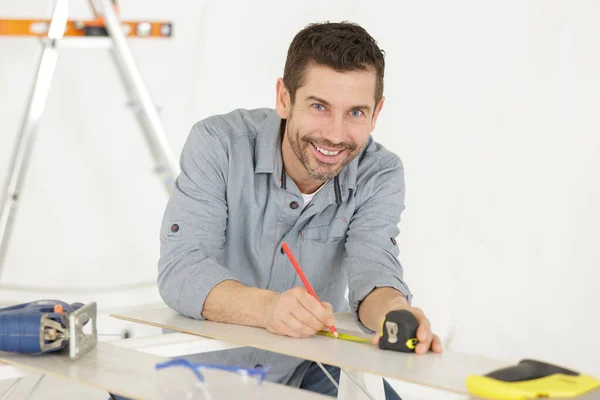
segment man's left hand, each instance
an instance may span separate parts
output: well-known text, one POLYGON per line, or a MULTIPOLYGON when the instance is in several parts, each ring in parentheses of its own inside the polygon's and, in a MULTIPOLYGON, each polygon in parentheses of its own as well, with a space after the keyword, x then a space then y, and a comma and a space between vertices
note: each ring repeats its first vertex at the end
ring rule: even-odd
MULTIPOLYGON (((438 335, 433 334, 431 330, 431 323, 420 308, 407 306, 408 307, 402 308, 411 312, 416 318, 419 324, 417 331, 417 337, 418 343, 415 349, 415 354, 424 354, 431 350, 436 353, 440 353, 443 351, 441 341, 438 335)), ((372 342, 377 345, 379 344, 379 332, 373 337, 372 342)), ((383 321, 384 317, 380 318, 380 326, 383 321)))

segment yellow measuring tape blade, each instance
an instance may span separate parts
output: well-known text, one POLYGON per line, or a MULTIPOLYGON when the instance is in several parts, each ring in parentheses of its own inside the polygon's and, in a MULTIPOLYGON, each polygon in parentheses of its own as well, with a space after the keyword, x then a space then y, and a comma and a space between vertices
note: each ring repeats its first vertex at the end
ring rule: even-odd
MULTIPOLYGON (((338 332, 339 336, 338 339, 355 342, 370 343, 372 343, 370 339, 366 339, 364 338, 338 332)), ((331 332, 329 331, 320 331, 316 333, 321 336, 332 337, 330 338, 335 338, 331 332)))

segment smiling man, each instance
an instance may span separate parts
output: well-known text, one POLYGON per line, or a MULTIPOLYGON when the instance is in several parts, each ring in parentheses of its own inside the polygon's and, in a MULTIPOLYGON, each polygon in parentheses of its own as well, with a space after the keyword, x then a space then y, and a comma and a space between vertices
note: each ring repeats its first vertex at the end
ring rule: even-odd
MULTIPOLYGON (((191 318, 262 327, 275 334, 296 337, 310 337, 335 322, 334 312, 352 311, 363 330, 375 334, 389 310, 409 309, 419 321, 417 354, 442 351, 439 338, 432 333, 429 321, 421 310, 410 306, 411 294, 404 280, 396 240, 405 193, 402 163, 398 157, 376 142, 371 135, 383 105, 384 55, 371 36, 360 26, 350 23, 311 24, 297 34, 289 47, 283 78, 276 82, 276 109, 237 110, 200 121, 192 129, 181 154, 181 173, 177 180, 175 192, 167 206, 162 224, 158 282, 162 298, 170 307, 191 318), (281 248, 283 241, 291 248, 322 302, 309 295, 281 248)), ((245 348, 213 355, 213 361, 247 367, 269 364, 271 368, 267 379, 321 393, 336 395, 336 388, 315 363, 255 349, 245 348)), ((385 390, 387 399, 399 398, 386 382, 385 390)), ((334 379, 339 379, 340 371, 337 367, 326 366, 334 379)))

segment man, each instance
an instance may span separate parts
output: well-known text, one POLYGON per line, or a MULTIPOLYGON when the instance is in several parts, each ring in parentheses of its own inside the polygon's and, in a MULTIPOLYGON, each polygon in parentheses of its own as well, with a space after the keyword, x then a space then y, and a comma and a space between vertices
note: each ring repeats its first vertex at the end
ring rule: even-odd
MULTIPOLYGON (((162 298, 173 309, 191 318, 262 327, 274 334, 296 337, 309 337, 335 323, 334 312, 352 311, 365 332, 376 332, 385 316, 390 310, 409 309, 419 321, 417 354, 442 351, 439 338, 431 332, 430 323, 421 310, 410 306, 411 294, 403 279, 396 241, 401 213, 404 207, 404 181, 401 160, 370 137, 383 105, 384 55, 371 36, 360 26, 349 23, 311 24, 296 35, 289 48, 283 76, 276 84, 276 109, 237 110, 201 121, 194 126, 184 146, 181 157, 181 173, 164 215, 161 237, 158 284, 162 298), (283 241, 289 245, 323 304, 310 296, 281 248, 283 241), (345 298, 346 287, 349 291, 348 303, 345 298)), ((336 396, 336 389, 315 363, 259 350, 244 348, 218 354, 219 362, 249 367, 270 364, 268 380, 336 396)), ((386 398, 398 398, 386 382, 386 398)), ((327 366, 334 378, 339 380, 339 368, 327 366)))

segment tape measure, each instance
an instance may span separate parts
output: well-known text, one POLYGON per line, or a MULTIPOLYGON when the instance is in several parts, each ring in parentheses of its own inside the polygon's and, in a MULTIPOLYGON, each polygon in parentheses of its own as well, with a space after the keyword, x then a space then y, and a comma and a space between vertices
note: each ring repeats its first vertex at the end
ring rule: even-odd
MULTIPOLYGON (((415 316, 410 312, 406 310, 396 310, 388 313, 382 322, 382 326, 379 333, 380 337, 379 344, 380 349, 404 352, 414 352, 418 341, 416 337, 416 332, 418 328, 418 322, 415 316)), ((343 333, 338 329, 339 339, 348 341, 366 343, 372 343, 370 339, 345 333, 343 333)), ((322 330, 317 333, 319 335, 334 338, 333 334, 329 331, 322 330)))
MULTIPOLYGON (((338 339, 354 342, 368 343, 372 343, 370 339, 368 339, 356 336, 349 334, 342 333, 338 331, 338 339)), ((316 333, 321 336, 325 336, 329 337, 334 338, 333 334, 329 331, 320 331, 316 333)))
POLYGON ((469 392, 476 396, 487 399, 518 400, 532 398, 554 398, 558 397, 565 398, 577 397, 595 389, 600 389, 600 381, 592 377, 554 365, 539 361, 528 359, 523 359, 518 364, 490 372, 483 376, 470 375, 466 379, 466 385, 469 392))
POLYGON ((407 310, 396 310, 388 313, 382 323, 380 334, 379 347, 380 349, 397 351, 409 353, 414 352, 418 343, 417 337, 418 322, 414 314, 407 310))

